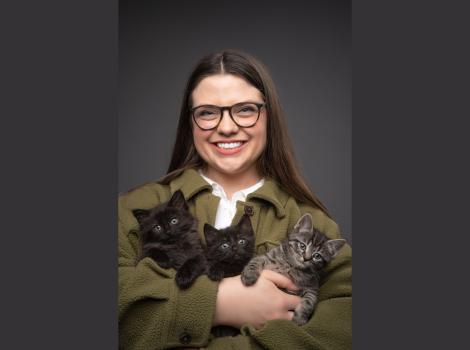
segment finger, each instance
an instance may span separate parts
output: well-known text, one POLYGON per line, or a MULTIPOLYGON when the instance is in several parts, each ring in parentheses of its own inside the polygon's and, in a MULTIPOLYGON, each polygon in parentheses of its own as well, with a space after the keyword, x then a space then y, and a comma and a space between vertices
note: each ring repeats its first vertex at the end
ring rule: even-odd
POLYGON ((294 310, 299 304, 301 300, 302 299, 298 296, 286 294, 285 293, 284 300, 286 304, 286 309, 289 310, 294 310))
POLYGON ((285 288, 285 289, 294 291, 298 290, 298 288, 288 277, 284 276, 279 273, 269 270, 263 270, 262 275, 267 279, 274 283, 278 288, 285 288))
POLYGON ((288 311, 287 315, 287 319, 291 321, 292 321, 294 314, 294 312, 292 311, 288 311))

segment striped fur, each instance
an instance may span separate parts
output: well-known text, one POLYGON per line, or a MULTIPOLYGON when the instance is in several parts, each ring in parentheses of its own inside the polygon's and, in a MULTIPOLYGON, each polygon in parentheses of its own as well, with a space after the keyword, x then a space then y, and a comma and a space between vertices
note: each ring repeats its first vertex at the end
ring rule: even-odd
POLYGON ((249 286, 255 284, 264 268, 275 271, 291 279, 292 281, 300 290, 296 293, 302 298, 300 303, 294 311, 293 322, 299 325, 307 323, 311 316, 316 305, 318 290, 320 286, 320 273, 325 266, 332 260, 339 250, 344 244, 346 240, 340 239, 330 240, 322 233, 314 228, 311 215, 309 214, 304 214, 295 225, 293 230, 283 242, 277 247, 271 250, 265 254, 254 258, 246 265, 241 275, 241 279, 244 285, 249 286))

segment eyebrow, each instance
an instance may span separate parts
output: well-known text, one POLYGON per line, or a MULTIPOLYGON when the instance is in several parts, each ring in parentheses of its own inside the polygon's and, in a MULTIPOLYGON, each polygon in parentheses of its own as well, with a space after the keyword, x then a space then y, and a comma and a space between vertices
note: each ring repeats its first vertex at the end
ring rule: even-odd
POLYGON ((207 104, 201 104, 190 108, 193 109, 205 106, 210 106, 222 108, 227 107, 231 107, 240 104, 246 103, 261 104, 266 104, 263 100, 262 102, 258 101, 247 100, 245 101, 241 101, 231 105, 226 105, 224 106, 212 104, 205 103, 207 104))

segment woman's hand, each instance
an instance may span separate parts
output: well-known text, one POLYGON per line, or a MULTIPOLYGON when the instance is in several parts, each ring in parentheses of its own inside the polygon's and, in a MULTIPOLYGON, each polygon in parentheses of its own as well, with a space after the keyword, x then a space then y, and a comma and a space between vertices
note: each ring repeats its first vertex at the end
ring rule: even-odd
POLYGON ((213 323, 214 326, 221 325, 226 325, 239 328, 246 323, 251 324, 256 328, 262 327, 266 321, 276 319, 282 319, 291 320, 293 316, 293 311, 299 303, 301 298, 295 295, 288 294, 278 289, 281 288, 294 291, 298 289, 289 278, 270 270, 263 270, 259 278, 255 284, 251 286, 244 286, 241 281, 240 276, 236 276, 224 279, 220 282, 217 296, 216 307, 213 323))

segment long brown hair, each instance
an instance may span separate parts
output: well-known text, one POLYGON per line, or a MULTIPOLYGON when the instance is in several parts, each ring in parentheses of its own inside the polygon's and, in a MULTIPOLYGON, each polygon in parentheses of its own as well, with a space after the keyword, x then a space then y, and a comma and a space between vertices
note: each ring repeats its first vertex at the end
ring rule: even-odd
POLYGON ((195 149, 192 132, 192 124, 190 114, 190 110, 192 106, 192 93, 201 80, 209 76, 219 74, 231 74, 242 78, 258 89, 263 94, 267 112, 267 141, 266 146, 258 161, 258 168, 260 175, 273 179, 289 194, 300 202, 312 205, 320 209, 330 216, 327 209, 309 188, 301 175, 295 159, 291 142, 287 132, 287 128, 277 92, 273 82, 265 66, 258 60, 249 54, 236 50, 227 50, 222 52, 211 54, 205 57, 197 64, 188 80, 183 98, 178 125, 176 138, 170 163, 166 176, 158 182, 167 184, 185 170, 189 168, 204 166, 204 162, 195 149))

